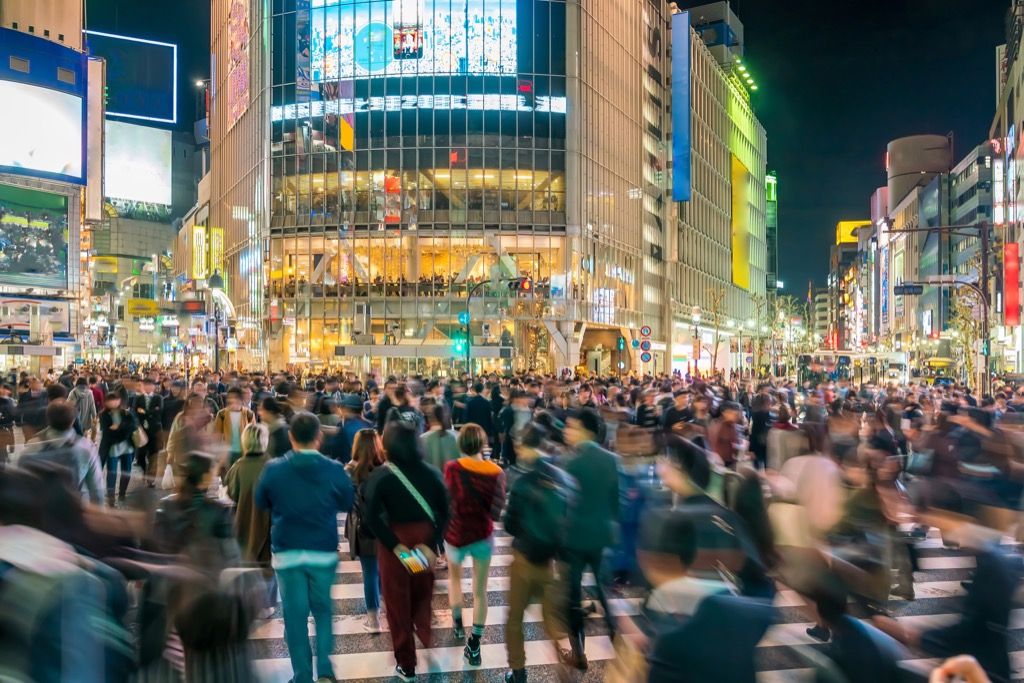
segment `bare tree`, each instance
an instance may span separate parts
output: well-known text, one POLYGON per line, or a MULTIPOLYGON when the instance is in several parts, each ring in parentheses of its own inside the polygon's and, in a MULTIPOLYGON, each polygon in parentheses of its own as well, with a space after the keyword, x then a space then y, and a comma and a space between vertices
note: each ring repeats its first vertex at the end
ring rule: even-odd
POLYGON ((981 303, 977 294, 974 290, 966 288, 958 288, 952 293, 950 308, 950 326, 956 333, 955 352, 960 358, 968 382, 973 383, 978 380, 975 376, 977 347, 982 334, 979 310, 981 303))
POLYGON ((717 361, 720 344, 721 329, 723 322, 726 291, 724 288, 714 288, 708 291, 710 306, 709 310, 710 316, 710 322, 714 329, 712 355, 712 373, 717 372, 717 361))
MULTIPOLYGON (((758 294, 751 295, 751 300, 754 307, 754 364, 755 368, 759 368, 763 365, 764 342, 764 334, 761 329, 771 324, 767 319, 769 306, 769 300, 766 295, 758 294)), ((752 367, 752 374, 756 371, 752 367)))

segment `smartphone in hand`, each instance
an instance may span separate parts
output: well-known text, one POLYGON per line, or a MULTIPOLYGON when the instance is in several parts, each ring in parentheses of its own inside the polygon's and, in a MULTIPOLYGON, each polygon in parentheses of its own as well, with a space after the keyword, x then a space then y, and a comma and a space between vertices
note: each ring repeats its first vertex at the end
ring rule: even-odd
POLYGON ((418 574, 430 570, 431 566, 427 558, 423 552, 417 548, 402 552, 398 556, 400 561, 411 574, 418 574))

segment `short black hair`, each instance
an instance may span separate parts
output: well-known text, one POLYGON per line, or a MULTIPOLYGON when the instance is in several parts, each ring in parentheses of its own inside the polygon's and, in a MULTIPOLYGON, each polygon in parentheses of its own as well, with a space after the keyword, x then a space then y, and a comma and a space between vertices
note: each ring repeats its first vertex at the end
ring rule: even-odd
POLYGON ((47 425, 51 428, 60 432, 64 432, 72 428, 74 424, 76 416, 74 407, 70 403, 65 400, 55 400, 50 402, 47 407, 45 416, 47 425))
POLYGON ((226 395, 230 397, 231 396, 237 396, 241 398, 243 394, 242 390, 239 387, 233 386, 227 390, 226 395))
POLYGON ((53 401, 67 398, 69 393, 66 387, 58 383, 54 383, 46 388, 47 401, 53 401))
POLYGON ((685 567, 691 566, 696 558, 697 550, 697 534, 695 526, 689 516, 677 510, 663 509, 650 514, 643 524, 639 540, 639 549, 648 552, 677 556, 685 567))
POLYGON ((260 405, 262 409, 274 415, 283 415, 283 410, 279 402, 273 397, 265 397, 260 405))
POLYGON ((597 411, 592 408, 580 408, 572 413, 571 417, 579 421, 579 422, 584 429, 596 437, 600 435, 603 427, 603 420, 597 411))
POLYGON ((309 444, 315 442, 320 433, 321 425, 318 418, 311 413, 304 411, 300 411, 295 413, 289 426, 289 434, 296 443, 301 444, 309 444))
POLYGON ((318 391, 323 391, 326 385, 325 381, 322 379, 318 379, 315 383, 315 390, 318 391))
POLYGON ((388 422, 384 430, 382 440, 387 460, 401 467, 423 460, 421 441, 416 426, 403 420, 393 420, 388 422))
POLYGON ((87 378, 83 376, 80 376, 76 381, 75 386, 87 386, 88 382, 87 378))
POLYGON ((709 485, 711 478, 711 466, 706 451, 692 441, 672 434, 667 442, 669 457, 689 478, 693 484, 699 488, 704 489, 709 485))
POLYGON ((484 384, 480 382, 476 382, 473 386, 473 390, 477 393, 479 394, 483 392, 484 390, 484 384))
POLYGON ((529 422, 519 432, 517 440, 520 445, 535 449, 540 449, 549 438, 550 434, 547 428, 535 422, 529 422))

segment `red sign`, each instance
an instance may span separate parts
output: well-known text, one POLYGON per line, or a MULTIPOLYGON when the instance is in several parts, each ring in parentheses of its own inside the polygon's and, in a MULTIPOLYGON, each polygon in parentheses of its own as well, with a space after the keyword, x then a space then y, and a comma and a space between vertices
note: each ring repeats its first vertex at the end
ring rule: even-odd
POLYGON ((1004 310, 1004 325, 1009 326, 1017 326, 1021 324, 1020 309, 1020 278, 1019 255, 1019 244, 1015 242, 1009 242, 1004 245, 1004 262, 1003 266, 1004 278, 1003 288, 1004 310))

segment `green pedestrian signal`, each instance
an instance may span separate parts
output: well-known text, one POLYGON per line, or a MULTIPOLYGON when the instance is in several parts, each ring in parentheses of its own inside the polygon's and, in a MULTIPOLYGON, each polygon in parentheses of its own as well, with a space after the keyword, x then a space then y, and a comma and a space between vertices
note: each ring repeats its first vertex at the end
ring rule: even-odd
POLYGON ((621 351, 625 350, 626 346, 626 338, 619 335, 617 345, 617 351, 621 351))

